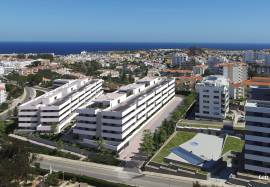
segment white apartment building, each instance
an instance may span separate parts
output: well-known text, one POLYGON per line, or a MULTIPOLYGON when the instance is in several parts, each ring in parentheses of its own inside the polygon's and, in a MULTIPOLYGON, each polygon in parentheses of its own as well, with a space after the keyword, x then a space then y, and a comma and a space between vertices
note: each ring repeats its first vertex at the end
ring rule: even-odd
POLYGON ((201 83, 197 83, 196 86, 196 91, 198 94, 198 101, 199 107, 198 105, 198 110, 195 114, 196 118, 199 119, 206 119, 223 120, 226 116, 226 115, 229 110, 229 81, 225 78, 223 76, 217 75, 212 75, 204 78, 201 83))
POLYGON ((262 62, 266 65, 270 65, 270 53, 262 52, 264 51, 260 51, 248 50, 250 51, 245 51, 243 55, 244 61, 248 63, 261 62, 262 62))
POLYGON ((245 97, 245 93, 243 83, 243 81, 247 80, 248 76, 248 65, 244 63, 236 62, 233 62, 229 63, 224 63, 220 65, 223 67, 223 76, 229 80, 230 86, 229 88, 230 98, 235 99, 241 98, 245 97))
POLYGON ((5 83, 0 83, 0 104, 4 103, 5 101, 6 103, 7 95, 5 87, 5 83))
POLYGON ((245 147, 244 156, 245 162, 244 167, 246 170, 265 175, 270 175, 270 85, 268 82, 268 86, 251 86, 249 89, 249 96, 250 96, 245 105, 245 111, 246 113, 245 118, 246 122, 245 127, 245 147))
POLYGON ((183 63, 187 62, 188 60, 189 59, 187 54, 183 53, 175 53, 172 58, 172 65, 175 66, 180 67, 182 64, 183 63))
POLYGON ((226 57, 222 56, 209 56, 207 60, 208 69, 213 72, 217 74, 222 74, 222 72, 219 72, 219 69, 217 65, 223 63, 227 63, 228 61, 228 59, 226 57))
POLYGON ((98 96, 103 93, 102 86, 103 80, 78 79, 67 83, 43 95, 25 103, 19 106, 19 122, 18 122, 20 130, 25 131, 35 131, 48 132, 53 131, 59 133, 77 114, 76 109, 83 106, 98 96))
POLYGON ((105 147, 112 150, 119 152, 125 148, 129 143, 130 139, 145 125, 145 121, 150 118, 153 114, 157 113, 162 107, 174 97, 175 93, 175 81, 174 79, 147 77, 139 80, 132 84, 122 87, 115 92, 102 95, 93 101, 92 104, 87 107, 82 109, 78 109, 79 114, 76 119, 76 125, 72 132, 79 135, 79 141, 84 144, 88 144, 90 146, 96 146, 96 140, 102 138, 105 142, 105 147))
POLYGON ((197 65, 193 66, 193 70, 192 68, 193 74, 198 75, 202 75, 206 72, 205 71, 208 67, 208 66, 204 64, 199 64, 201 65, 197 65))
POLYGON ((53 82, 53 87, 55 88, 65 85, 65 84, 73 82, 73 80, 71 79, 55 79, 53 82))

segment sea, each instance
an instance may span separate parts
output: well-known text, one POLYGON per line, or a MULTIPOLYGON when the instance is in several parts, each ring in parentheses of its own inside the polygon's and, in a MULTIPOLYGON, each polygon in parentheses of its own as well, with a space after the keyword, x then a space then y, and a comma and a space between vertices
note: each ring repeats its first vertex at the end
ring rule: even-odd
POLYGON ((189 48, 193 47, 214 49, 229 50, 253 50, 270 49, 270 44, 263 44, 241 43, 135 43, 127 42, 123 43, 103 42, 0 42, 0 54, 21 53, 53 53, 57 55, 77 54, 83 51, 91 52, 104 51, 111 51, 138 50, 161 49, 168 49, 189 48))

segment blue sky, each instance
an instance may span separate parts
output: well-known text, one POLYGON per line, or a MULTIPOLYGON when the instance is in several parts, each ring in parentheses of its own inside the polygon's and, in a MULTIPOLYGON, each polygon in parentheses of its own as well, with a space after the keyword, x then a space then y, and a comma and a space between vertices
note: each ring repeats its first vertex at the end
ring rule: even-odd
POLYGON ((270 43, 270 0, 0 0, 0 41, 63 41, 108 42, 202 42, 270 43))

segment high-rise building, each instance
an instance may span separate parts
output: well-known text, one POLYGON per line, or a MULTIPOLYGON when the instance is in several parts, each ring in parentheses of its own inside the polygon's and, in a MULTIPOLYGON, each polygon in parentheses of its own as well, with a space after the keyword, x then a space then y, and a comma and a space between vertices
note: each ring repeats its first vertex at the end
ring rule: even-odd
POLYGON ((257 81, 256 85, 249 87, 249 98, 245 105, 245 113, 246 111, 245 118, 246 122, 245 127, 245 142, 244 157, 245 161, 244 168, 249 171, 264 174, 270 174, 270 78, 268 83, 264 82, 259 86, 257 81))
POLYGON ((229 80, 229 84, 230 84, 229 88, 230 98, 236 99, 241 98, 242 98, 246 95, 244 95, 244 90, 243 81, 247 80, 248 76, 248 68, 247 64, 238 62, 233 62, 229 63, 224 63, 219 65, 223 68, 223 76, 229 80))
POLYGON ((106 148, 119 152, 128 145, 131 138, 145 125, 145 121, 160 110, 168 102, 175 96, 175 80, 172 78, 162 78, 146 77, 139 80, 132 84, 123 87, 112 93, 103 94, 94 100, 91 105, 78 110, 79 114, 76 119, 76 125, 72 132, 78 135, 81 142, 90 146, 96 146, 99 138, 103 139, 105 143, 106 148))
POLYGON ((59 133, 77 114, 76 109, 88 103, 93 99, 103 93, 102 86, 103 80, 78 79, 78 80, 69 81, 69 82, 43 95, 25 103, 19 106, 19 120, 18 124, 21 131, 35 131, 48 132, 53 131, 59 133))
POLYGON ((195 115, 196 119, 201 119, 205 118, 206 119, 223 120, 226 116, 226 115, 229 110, 229 83, 228 79, 227 79, 222 76, 218 75, 212 75, 204 78, 201 82, 196 84, 196 91, 198 94, 198 110, 195 115))

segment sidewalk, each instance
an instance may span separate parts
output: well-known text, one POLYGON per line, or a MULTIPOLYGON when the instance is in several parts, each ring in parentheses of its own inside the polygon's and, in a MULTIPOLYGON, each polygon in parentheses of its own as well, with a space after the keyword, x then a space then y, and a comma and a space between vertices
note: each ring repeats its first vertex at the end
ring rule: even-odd
MULTIPOLYGON (((57 149, 57 147, 49 145, 35 141, 29 139, 25 137, 13 134, 9 134, 9 137, 11 137, 22 141, 29 142, 29 143, 37 145, 51 149, 57 149)), ((76 156, 81 157, 79 158, 84 159, 87 157, 85 156, 84 155, 73 152, 63 149, 59 150, 66 153, 69 153, 76 156)))

